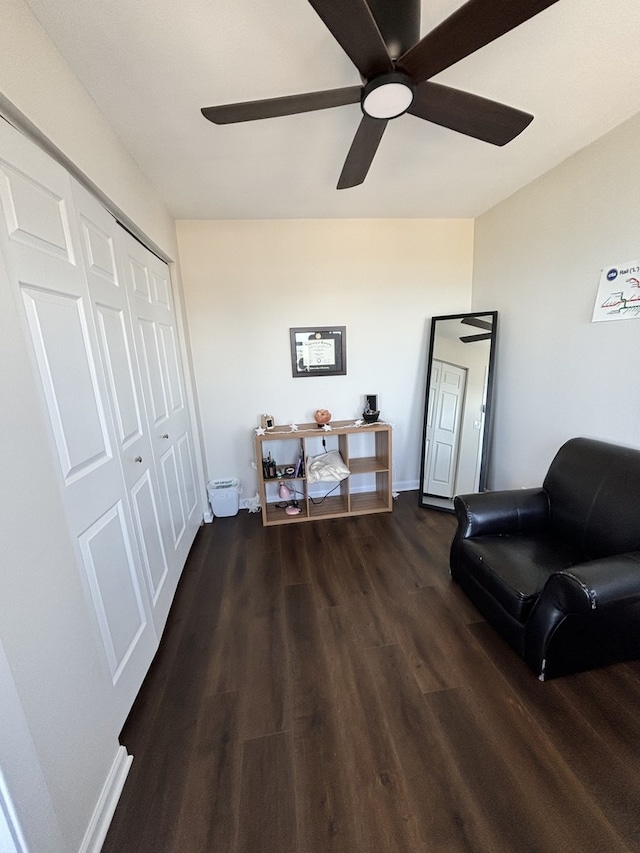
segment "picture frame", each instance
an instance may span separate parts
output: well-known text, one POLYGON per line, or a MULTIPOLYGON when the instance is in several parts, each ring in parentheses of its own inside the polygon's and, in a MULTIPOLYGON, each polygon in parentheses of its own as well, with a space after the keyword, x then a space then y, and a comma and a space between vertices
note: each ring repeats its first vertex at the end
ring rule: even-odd
POLYGON ((331 376, 346 375, 346 326, 317 326, 315 327, 298 327, 290 328, 290 341, 292 374, 294 378, 304 378, 322 376, 331 376))

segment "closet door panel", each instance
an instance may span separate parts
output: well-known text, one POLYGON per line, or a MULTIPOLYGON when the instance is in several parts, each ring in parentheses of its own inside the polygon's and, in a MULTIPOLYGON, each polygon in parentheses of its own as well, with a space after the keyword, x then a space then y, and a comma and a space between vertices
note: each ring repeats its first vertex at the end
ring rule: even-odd
POLYGON ((143 375, 149 389, 148 398, 149 402, 151 426, 160 429, 167 420, 169 416, 165 386, 163 379, 163 355, 161 348, 157 325, 154 321, 143 317, 139 319, 140 338, 142 343, 141 352, 143 367, 143 375))
POLYGON ((67 486, 83 478, 113 458, 88 335, 82 299, 78 295, 33 287, 20 283, 29 329, 56 443, 62 476, 67 486))
MULTIPOLYGON (((140 262, 132 253, 134 250, 139 252, 142 250, 136 246, 129 245, 130 250, 127 254, 127 262, 130 274, 131 290, 133 294, 136 298, 145 302, 149 305, 152 305, 151 283, 146 265, 144 261, 140 262)), ((124 237, 122 242, 129 242, 124 237)))
POLYGON ((196 483, 193 465, 193 456, 190 445, 189 435, 186 433, 178 439, 177 445, 179 454, 183 487, 182 491, 185 499, 185 508, 187 517, 191 516, 197 506, 197 496, 196 483))
POLYGON ((121 460, 130 496, 139 549, 153 611, 154 621, 159 634, 164 628, 173 593, 167 587, 165 596, 161 595, 169 572, 162 526, 167 527, 168 518, 163 522, 158 504, 158 485, 153 465, 153 457, 148 437, 144 435, 126 328, 126 320, 123 312, 97 303, 95 309, 105 354, 120 445, 121 460))
POLYGON ((95 607, 114 685, 121 676, 127 661, 133 653, 138 640, 146 625, 146 617, 125 518, 123 505, 120 500, 79 537, 80 547, 83 554, 95 607))
POLYGON ((130 347, 126 330, 126 318, 122 309, 99 303, 95 303, 95 308, 98 330, 102 347, 105 354, 105 365, 113 402, 115 420, 118 432, 118 438, 121 451, 129 450, 132 444, 142 437, 143 433, 138 397, 136 390, 130 347))
POLYGON ((169 281, 167 275, 162 273, 158 270, 149 269, 149 276, 152 289, 152 293, 156 303, 158 305, 170 312, 172 311, 171 298, 171 290, 169 281))
POLYGON ((180 366, 174 328, 164 323, 159 323, 157 327, 161 344, 161 348, 168 395, 168 408, 171 414, 175 415, 184 412, 185 404, 180 374, 180 366))
POLYGON ((150 471, 147 470, 131 490, 133 506, 139 541, 142 545, 141 551, 145 573, 155 613, 162 613, 162 603, 160 599, 164 588, 168 573, 168 568, 159 511, 156 498, 156 490, 153 486, 150 471))
POLYGON ((121 248, 135 333, 136 347, 141 368, 142 388, 148 414, 153 451, 158 464, 163 502, 171 520, 173 558, 182 566, 201 520, 194 474, 195 469, 183 373, 167 265, 123 231, 121 248))
POLYGON ((170 516, 172 524, 173 548, 177 551, 186 528, 181 479, 175 449, 173 444, 160 459, 160 464, 164 489, 165 498, 170 511, 170 516))
MULTIPOLYGON (((60 490, 70 535, 76 547, 79 575, 94 626, 96 644, 104 656, 105 677, 112 680, 113 715, 123 723, 158 646, 131 517, 118 452, 119 442, 109 398, 108 383, 100 356, 97 332, 81 248, 81 234, 73 198, 73 182, 65 170, 5 122, 0 122, 0 204, 0 243, 23 322, 26 346, 33 360, 34 382, 42 392, 43 415, 50 427, 53 457, 59 462, 60 490)), ((91 262, 96 277, 105 283, 113 279, 113 250, 92 235, 91 262)))
MULTIPOLYGON (((116 265, 115 253, 112 236, 109 232, 104 230, 85 214, 80 213, 80 218, 86 270, 90 275, 103 280, 111 287, 119 288, 119 283, 116 265)), ((95 202, 91 199, 86 202, 92 206, 95 202)), ((76 190, 74 185, 74 193, 76 197, 80 189, 76 190)))
POLYGON ((100 352, 106 376, 117 436, 117 454, 121 468, 132 517, 139 558, 156 631, 159 636, 164 627, 176 585, 168 583, 168 564, 167 553, 172 547, 169 516, 163 509, 142 392, 133 336, 133 331, 127 293, 116 247, 116 237, 120 230, 114 219, 81 187, 74 185, 74 198, 81 226, 82 248, 98 335, 100 352))
MULTIPOLYGON (((55 189, 40 182, 30 175, 14 167, 8 160, 0 160, 0 195, 8 239, 55 259, 74 264, 74 259, 67 205, 64 196, 55 190, 65 191, 66 180, 55 182, 55 189)), ((39 168, 41 164, 40 157, 28 155, 21 159, 25 168, 39 168)))

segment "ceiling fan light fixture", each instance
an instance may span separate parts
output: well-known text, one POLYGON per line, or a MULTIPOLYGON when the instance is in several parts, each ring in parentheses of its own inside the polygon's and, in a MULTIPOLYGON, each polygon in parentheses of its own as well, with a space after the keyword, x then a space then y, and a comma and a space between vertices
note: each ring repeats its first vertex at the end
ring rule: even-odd
POLYGON ((399 72, 393 72, 375 77, 368 81, 363 88, 361 99, 361 107, 364 114, 376 119, 390 119, 400 116, 410 107, 414 97, 412 81, 408 76, 399 72))

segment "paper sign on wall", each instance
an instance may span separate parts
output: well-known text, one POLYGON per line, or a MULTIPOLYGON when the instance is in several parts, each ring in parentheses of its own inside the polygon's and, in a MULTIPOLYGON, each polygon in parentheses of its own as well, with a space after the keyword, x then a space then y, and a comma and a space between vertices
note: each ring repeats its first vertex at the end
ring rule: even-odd
POLYGON ((626 264, 604 268, 601 273, 598 291, 593 313, 592 322, 608 320, 616 320, 640 318, 640 264, 637 260, 626 264))

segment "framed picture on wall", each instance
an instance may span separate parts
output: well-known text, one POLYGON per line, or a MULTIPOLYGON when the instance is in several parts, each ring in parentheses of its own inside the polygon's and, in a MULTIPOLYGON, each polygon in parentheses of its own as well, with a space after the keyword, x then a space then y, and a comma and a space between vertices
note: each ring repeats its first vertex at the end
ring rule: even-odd
POLYGON ((300 378, 314 376, 327 376, 346 375, 346 326, 324 326, 322 327, 304 327, 290 328, 290 339, 292 370, 293 378, 300 378))

